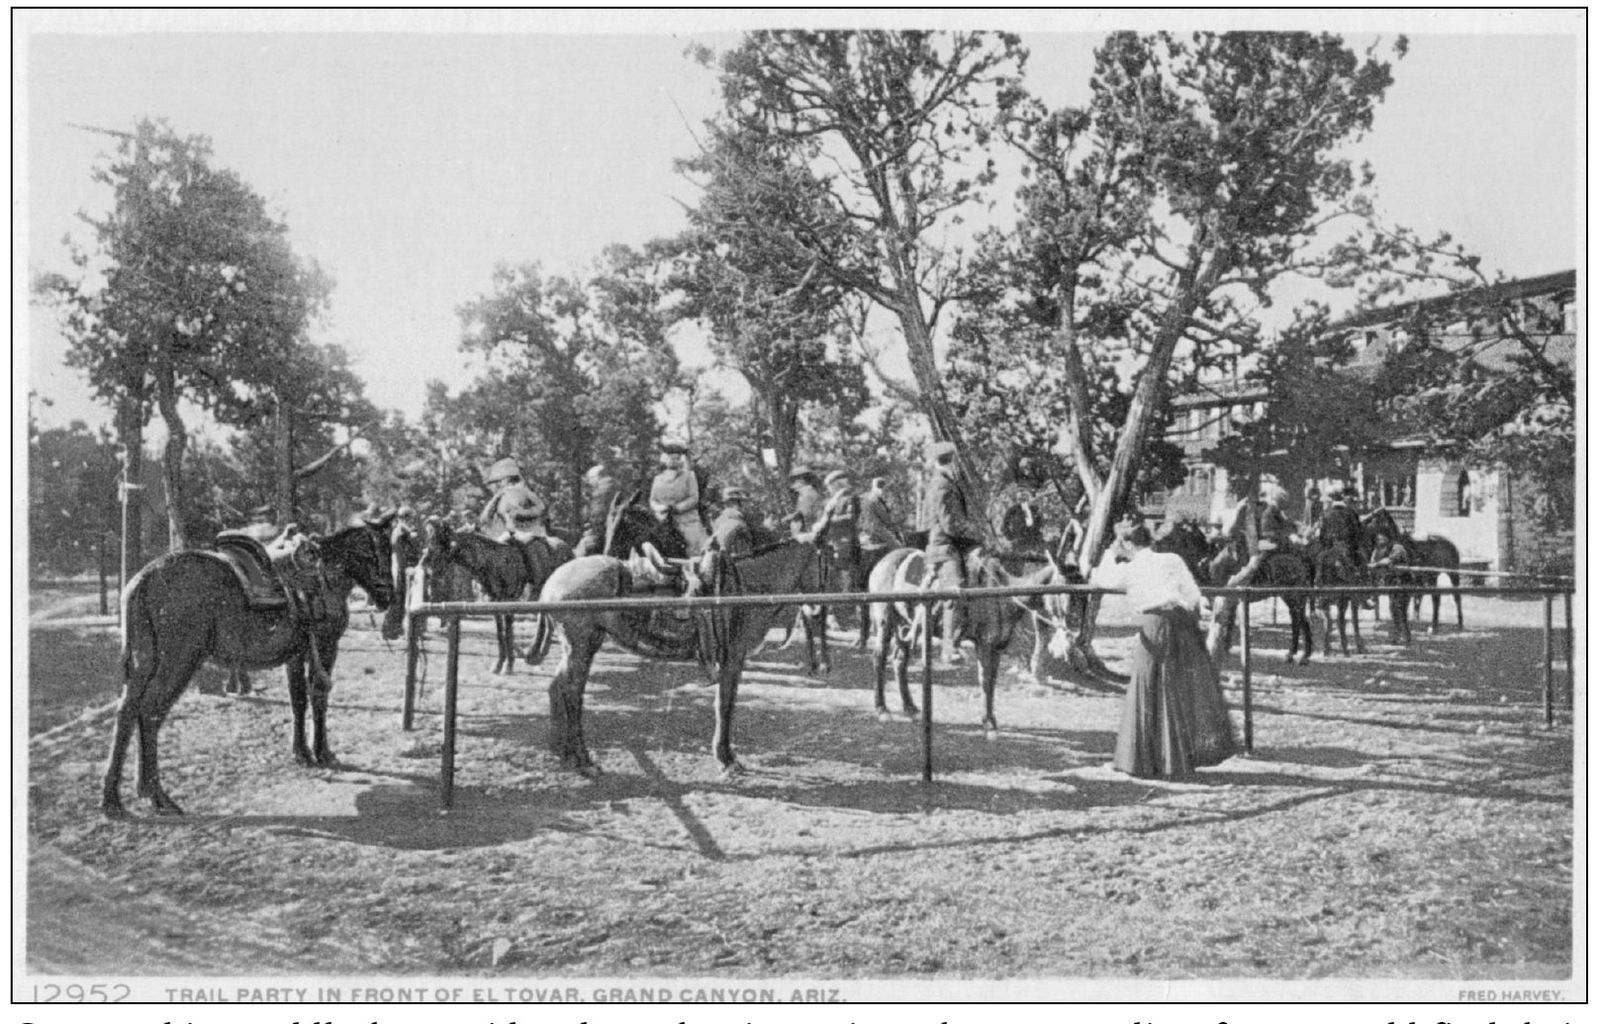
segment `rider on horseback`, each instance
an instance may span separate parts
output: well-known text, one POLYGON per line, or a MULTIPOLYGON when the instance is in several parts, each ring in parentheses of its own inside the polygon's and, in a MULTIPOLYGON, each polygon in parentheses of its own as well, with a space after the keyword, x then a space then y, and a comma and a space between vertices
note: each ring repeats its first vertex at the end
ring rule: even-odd
POLYGON ((698 557, 706 548, 710 539, 701 516, 701 485, 695 470, 689 464, 689 450, 683 442, 668 440, 660 445, 662 469, 653 479, 650 494, 650 507, 659 520, 672 523, 684 540, 690 557, 698 557))
POLYGON ((1314 538, 1327 549, 1338 553, 1348 560, 1355 561, 1359 558, 1363 529, 1360 519, 1348 506, 1346 493, 1343 488, 1335 487, 1328 496, 1328 503, 1315 527, 1314 538))
POLYGON ((502 458, 493 464, 487 475, 487 483, 496 490, 478 516, 478 529, 502 542, 519 533, 519 543, 535 537, 548 538, 545 520, 545 504, 524 482, 519 464, 513 458, 502 458))
MULTIPOLYGON (((967 586, 966 560, 970 553, 983 545, 983 527, 972 514, 972 503, 961 481, 956 463, 956 445, 947 441, 936 441, 930 448, 933 470, 930 477, 924 507, 924 518, 928 533, 925 555, 928 565, 928 577, 935 589, 958 589, 967 586)), ((944 620, 946 650, 954 650, 958 609, 947 604, 944 620)))
POLYGON ((1211 572, 1214 579, 1228 579, 1231 585, 1240 585, 1253 577, 1265 555, 1272 551, 1287 547, 1292 541, 1293 526, 1283 509, 1287 499, 1287 492, 1275 482, 1263 481, 1254 502, 1247 498, 1236 506, 1233 519, 1226 531, 1227 544, 1211 563, 1211 572), (1249 516, 1255 516, 1257 547, 1254 552, 1250 552, 1247 535, 1250 524, 1249 516))

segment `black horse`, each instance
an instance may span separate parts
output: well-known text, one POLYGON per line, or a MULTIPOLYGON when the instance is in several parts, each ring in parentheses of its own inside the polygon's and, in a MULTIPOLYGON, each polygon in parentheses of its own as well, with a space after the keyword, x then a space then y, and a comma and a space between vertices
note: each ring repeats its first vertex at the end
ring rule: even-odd
POLYGON ((1363 518, 1368 549, 1379 530, 1386 530, 1391 537, 1399 540, 1406 547, 1412 566, 1425 567, 1426 571, 1411 570, 1400 582, 1418 589, 1414 599, 1419 614, 1424 593, 1432 598, 1432 616, 1429 634, 1437 633, 1441 595, 1438 579, 1441 573, 1449 578, 1457 614, 1458 630, 1465 630, 1460 589, 1461 578, 1460 573, 1461 560, 1458 548, 1449 539, 1436 535, 1414 537, 1403 534, 1388 509, 1380 507, 1363 518))
MULTIPOLYGON (((1291 664, 1304 641, 1304 652, 1300 659, 1302 664, 1309 661, 1315 647, 1308 610, 1315 576, 1313 563, 1306 551, 1298 547, 1290 546, 1264 552, 1257 570, 1245 586, 1268 588, 1299 588, 1297 592, 1252 595, 1250 601, 1281 599, 1288 609, 1291 622, 1291 640, 1286 659, 1291 664)), ((1225 601, 1214 627, 1221 633, 1220 651, 1224 653, 1231 647, 1236 601, 1225 601)), ((1227 567, 1213 563, 1209 569, 1211 585, 1220 587, 1228 585, 1229 571, 1227 567)))
MULTIPOLYGON (((397 595, 389 528, 392 517, 347 528, 313 543, 318 554, 304 573, 317 584, 306 603, 290 599, 286 607, 263 610, 253 607, 234 568, 216 552, 186 551, 165 555, 145 567, 130 582, 123 596, 123 685, 102 792, 102 812, 111 818, 125 815, 120 789, 127 747, 136 726, 139 736, 138 794, 149 799, 158 814, 175 815, 183 812, 160 785, 157 740, 160 727, 200 666, 208 658, 224 664, 263 669, 287 664, 293 720, 293 750, 298 763, 330 767, 337 763, 327 741, 327 700, 339 642, 349 622, 347 600, 353 587, 360 586, 380 609, 391 611, 397 595), (315 742, 307 747, 305 720, 309 701, 315 742)), ((392 613, 385 618, 384 633, 389 639, 399 635, 400 617, 392 613)))
MULTIPOLYGON (((1346 544, 1315 541, 1307 549, 1312 562, 1315 585, 1319 588, 1360 586, 1367 583, 1366 551, 1349 552, 1346 544)), ((1315 602, 1322 610, 1324 629, 1324 655, 1331 656, 1335 619, 1343 655, 1349 656, 1349 631, 1353 629, 1357 654, 1366 652, 1360 630, 1360 597, 1349 594, 1326 594, 1316 597, 1315 602)))
MULTIPOLYGON (((545 541, 535 538, 525 544, 502 542, 472 531, 452 531, 444 521, 435 518, 427 521, 424 527, 425 543, 423 562, 429 577, 446 578, 452 565, 462 567, 477 582, 490 602, 507 602, 521 599, 530 592, 536 594, 555 567, 571 558, 571 551, 558 540, 545 541)), ((495 615, 497 647, 497 660, 492 673, 513 673, 516 658, 513 615, 508 614, 495 615)))

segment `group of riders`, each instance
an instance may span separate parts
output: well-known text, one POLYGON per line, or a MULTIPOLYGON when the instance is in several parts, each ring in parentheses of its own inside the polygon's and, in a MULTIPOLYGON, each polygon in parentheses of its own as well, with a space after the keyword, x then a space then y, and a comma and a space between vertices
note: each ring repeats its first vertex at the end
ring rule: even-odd
MULTIPOLYGON (((909 539, 903 519, 891 509, 886 478, 872 477, 862 489, 849 469, 837 468, 823 474, 805 464, 789 473, 790 509, 782 516, 756 517, 748 490, 736 485, 722 487, 711 515, 711 490, 684 442, 668 439, 659 445, 660 466, 643 495, 624 485, 616 460, 606 459, 587 470, 583 529, 571 552, 575 556, 603 553, 608 529, 618 505, 640 495, 658 522, 675 530, 691 560, 713 547, 735 558, 787 536, 813 541, 829 556, 840 590, 865 590, 869 573, 883 556, 909 539)), ((1339 560, 1375 582, 1401 581, 1410 558, 1403 538, 1381 525, 1368 536, 1357 491, 1336 486, 1324 499, 1314 488, 1307 495, 1305 524, 1297 524, 1287 512, 1288 493, 1277 483, 1263 480, 1256 495, 1239 502, 1223 522, 1213 524, 1205 539, 1216 552, 1194 568, 1201 584, 1243 585, 1255 579, 1263 560, 1280 550, 1314 552, 1317 559, 1339 560)), ((929 585, 943 589, 967 586, 967 556, 985 545, 989 530, 958 469, 956 445, 937 440, 928 447, 928 470, 919 517, 929 585)), ((458 522, 503 542, 565 544, 550 529, 547 505, 529 485, 516 458, 494 461, 484 478, 492 493, 476 518, 458 522)), ((1023 500, 1010 510, 1001 528, 1001 537, 1016 543, 1019 535, 1043 538, 1031 502, 1023 500)), ((292 546, 296 539, 276 526, 270 505, 253 511, 249 530, 270 546, 292 546)), ((645 553, 626 552, 636 576, 647 584, 667 581, 663 559, 652 549, 645 553)), ((1395 604, 1392 631, 1398 641, 1410 639, 1404 601, 1395 604)), ((1072 537, 1081 536, 1081 524, 1069 523, 1060 547, 1070 549, 1072 537)), ((1143 520, 1132 512, 1118 520, 1118 534, 1143 520)), ((1074 551, 1058 550, 1068 561, 1074 551)))

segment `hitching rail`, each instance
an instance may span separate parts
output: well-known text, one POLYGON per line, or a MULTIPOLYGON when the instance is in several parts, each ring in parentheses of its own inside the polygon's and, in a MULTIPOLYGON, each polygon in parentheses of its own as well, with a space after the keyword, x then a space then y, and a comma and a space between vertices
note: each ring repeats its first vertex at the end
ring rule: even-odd
MULTIPOLYGON (((446 659, 441 786, 442 805, 447 810, 453 807, 461 619, 580 610, 589 611, 638 610, 657 608, 697 610, 756 606, 855 605, 887 602, 922 605, 927 620, 927 606, 957 597, 968 599, 1011 599, 1024 597, 1119 594, 1121 590, 1085 584, 883 593, 829 593, 708 597, 636 597, 554 602, 445 602, 420 604, 407 612, 407 662, 401 726, 408 731, 414 729, 421 623, 429 616, 446 621, 446 659)), ((1253 751, 1252 649, 1249 598, 1291 595, 1379 595, 1434 592, 1435 588, 1420 585, 1327 587, 1202 587, 1200 592, 1209 598, 1221 596, 1245 598, 1240 603, 1242 709, 1246 751, 1253 751)), ((1566 603, 1568 678, 1568 708, 1575 698, 1572 586, 1516 586, 1510 587, 1436 588, 1445 593, 1465 593, 1475 597, 1512 596, 1540 596, 1544 597, 1544 704, 1547 729, 1554 726, 1553 600, 1561 595, 1566 603)), ((923 782, 932 783, 933 630, 923 629, 922 734, 923 782)))

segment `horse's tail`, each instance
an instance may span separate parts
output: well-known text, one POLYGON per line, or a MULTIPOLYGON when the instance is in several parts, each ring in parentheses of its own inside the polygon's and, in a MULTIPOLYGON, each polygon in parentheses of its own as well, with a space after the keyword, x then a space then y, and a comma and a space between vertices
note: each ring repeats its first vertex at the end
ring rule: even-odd
POLYGON ((122 609, 122 632, 121 663, 124 685, 132 686, 135 681, 143 682, 153 675, 156 657, 156 632, 147 591, 149 577, 141 573, 130 582, 121 597, 122 609))

